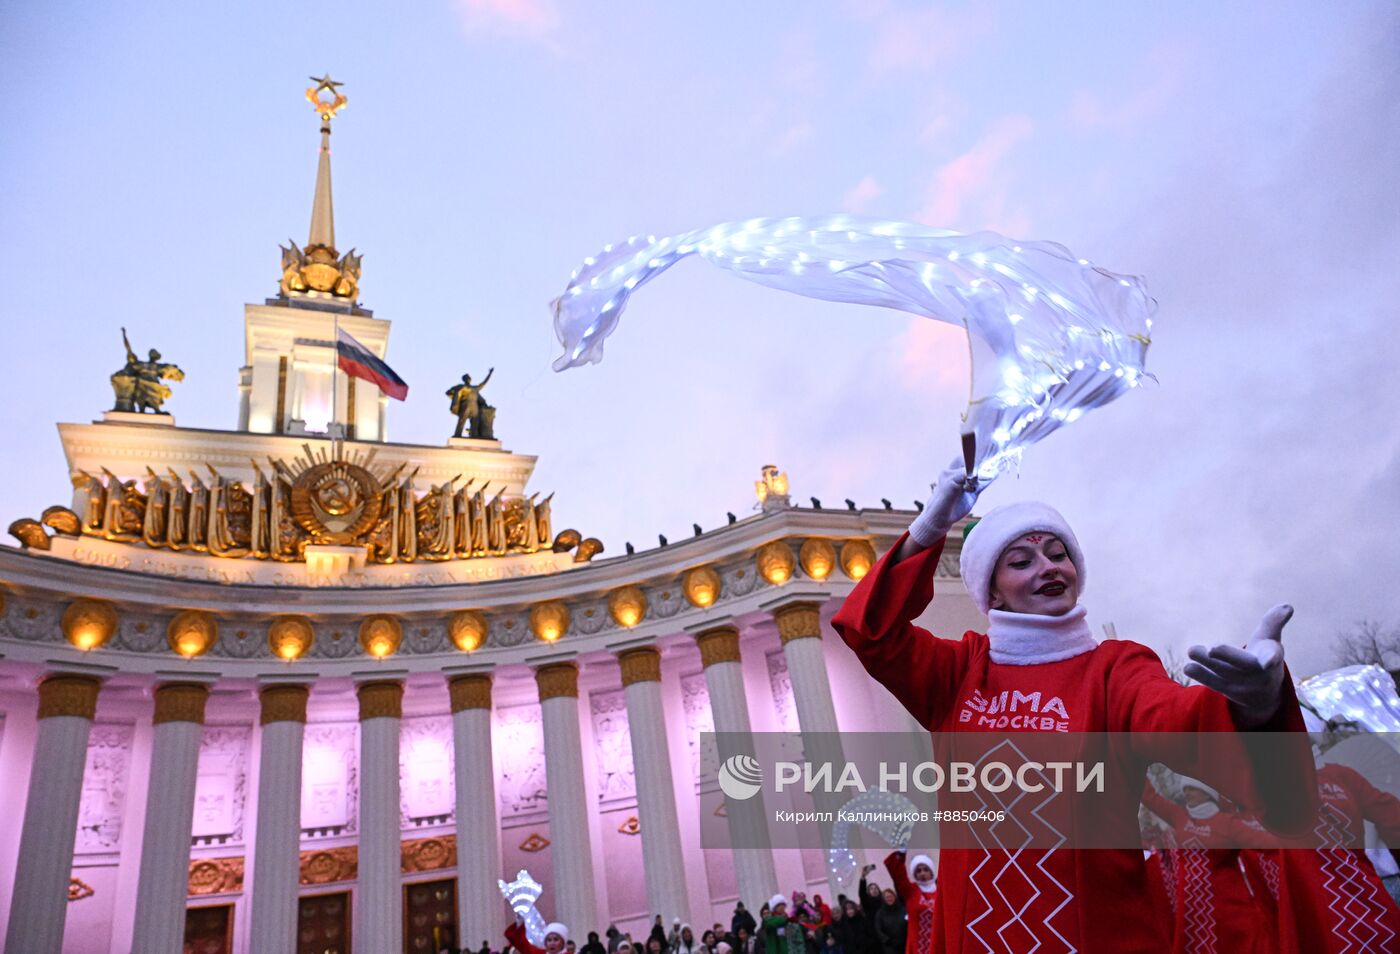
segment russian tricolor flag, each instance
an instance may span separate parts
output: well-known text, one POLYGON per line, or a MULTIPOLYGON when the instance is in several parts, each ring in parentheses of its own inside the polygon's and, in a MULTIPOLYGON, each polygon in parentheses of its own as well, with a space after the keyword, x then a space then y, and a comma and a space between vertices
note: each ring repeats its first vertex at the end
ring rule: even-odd
POLYGON ((384 362, 342 328, 337 328, 337 339, 336 343, 338 366, 345 374, 376 384, 383 393, 397 400, 404 401, 409 390, 407 384, 384 362))

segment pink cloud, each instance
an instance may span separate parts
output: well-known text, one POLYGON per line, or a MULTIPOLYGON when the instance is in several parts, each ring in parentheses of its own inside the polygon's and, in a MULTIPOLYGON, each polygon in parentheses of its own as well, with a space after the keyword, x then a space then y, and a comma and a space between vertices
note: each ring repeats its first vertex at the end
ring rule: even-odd
POLYGON ((1188 46, 1178 42, 1164 42, 1153 48, 1144 59, 1136 75, 1121 88, 1106 96, 1089 89, 1080 89, 1073 94, 1068 109, 1068 118, 1071 123, 1082 128, 1117 128, 1133 126, 1152 118, 1172 102, 1193 70, 1193 52, 1188 46))
POLYGON ((874 23, 875 33, 868 55, 868 65, 876 74, 901 71, 927 71, 936 67, 945 69, 951 61, 966 54, 983 37, 993 34, 997 22, 988 5, 980 4, 958 9, 935 6, 919 9, 900 9, 886 3, 859 3, 850 8, 855 17, 874 23))
POLYGON ((880 197, 883 193, 883 189, 873 176, 867 175, 846 193, 842 201, 841 208, 845 211, 858 214, 864 212, 872 202, 880 197))
POLYGON ((890 357, 892 369, 897 376, 903 390, 914 395, 954 402, 967 399, 969 383, 970 358, 965 331, 947 323, 918 316, 909 318, 903 333, 894 340, 890 357))
POLYGON ((561 25, 560 14, 554 0, 456 0, 455 6, 460 23, 468 34, 490 34, 515 36, 544 41, 556 34, 561 25))
POLYGON ((994 227, 1013 233, 1024 233, 1029 224, 1023 212, 1012 207, 1004 166, 1007 159, 1033 132, 1033 123, 1026 115, 1012 114, 998 118, 970 149, 940 167, 934 175, 917 218, 928 224, 944 227, 977 229, 994 227))

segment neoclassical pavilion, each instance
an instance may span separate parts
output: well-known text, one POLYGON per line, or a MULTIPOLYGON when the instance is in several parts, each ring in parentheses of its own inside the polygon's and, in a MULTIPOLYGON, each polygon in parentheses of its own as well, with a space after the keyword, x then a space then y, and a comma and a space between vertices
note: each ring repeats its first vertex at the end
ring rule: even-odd
MULTIPOLYGON (((278 295, 245 308, 246 351, 237 431, 181 429, 162 409, 162 364, 133 355, 113 379, 119 407, 93 423, 58 425, 74 487, 70 501, 10 525, 19 546, 0 546, 0 913, 8 951, 30 954, 429 951, 442 942, 497 945, 510 915, 496 884, 525 868, 546 887, 540 908, 581 933, 613 923, 637 931, 657 913, 701 925, 728 918, 737 897, 756 907, 777 890, 830 891, 819 851, 701 850, 701 815, 724 814, 722 793, 701 778, 701 732, 885 730, 913 725, 828 628, 830 614, 912 518, 912 510, 792 507, 784 473, 764 468, 754 515, 653 550, 616 556, 574 529, 555 530, 551 499, 528 488, 535 458, 502 448, 482 398, 465 434, 434 447, 390 443, 386 397, 374 385, 335 371, 337 334, 345 332, 383 361, 390 324, 359 304, 360 256, 336 249, 330 176, 329 127, 345 97, 327 77, 309 91, 323 125, 308 244, 284 250, 278 295)), ((955 633, 982 621, 961 587, 954 549, 940 565, 932 628, 955 633)))

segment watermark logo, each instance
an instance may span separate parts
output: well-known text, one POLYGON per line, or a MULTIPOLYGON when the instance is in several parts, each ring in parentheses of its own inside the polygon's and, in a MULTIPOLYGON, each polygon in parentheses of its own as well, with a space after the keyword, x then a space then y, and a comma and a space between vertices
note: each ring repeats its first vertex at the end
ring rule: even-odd
POLYGON ((748 755, 735 755, 724 761, 718 770, 717 779, 722 792, 729 798, 736 800, 746 800, 757 794, 761 788, 763 777, 761 767, 757 759, 748 755))

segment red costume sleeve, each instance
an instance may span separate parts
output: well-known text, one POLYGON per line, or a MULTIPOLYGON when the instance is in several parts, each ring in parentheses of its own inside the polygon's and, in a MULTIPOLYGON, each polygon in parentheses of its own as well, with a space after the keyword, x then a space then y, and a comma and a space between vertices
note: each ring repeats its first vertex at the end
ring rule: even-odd
POLYGON ((918 890, 908 876, 906 861, 906 857, 903 853, 896 851, 891 853, 885 858, 884 863, 892 878, 895 891, 904 902, 907 910, 913 910, 918 890))
POLYGON ((546 954, 543 950, 532 944, 529 940, 524 926, 518 922, 512 922, 506 929, 504 933, 506 938, 512 947, 524 954, 546 954))
POLYGON ((1285 744, 1270 747, 1267 758, 1256 758, 1257 752, 1243 743, 1228 698, 1202 686, 1183 687, 1170 679, 1155 653, 1145 646, 1124 640, 1113 643, 1119 654, 1108 671, 1109 731, 1131 733, 1131 745, 1144 763, 1161 762, 1184 774, 1203 778, 1239 804, 1255 811, 1267 828, 1292 834, 1308 830, 1317 808, 1315 772, 1310 745, 1290 676, 1285 670, 1281 703, 1271 720, 1249 731, 1294 734, 1285 744))
POLYGON ((967 642, 941 639, 912 623, 933 599, 934 577, 944 540, 895 564, 892 558, 908 536, 904 534, 851 592, 831 621, 833 627, 858 656, 869 674, 893 693, 923 727, 932 730, 952 706, 969 658, 967 642))
POLYGON ((1173 828, 1178 830, 1184 827, 1190 815, 1184 807, 1162 795, 1150 781, 1145 784, 1141 802, 1147 809, 1167 823, 1173 828))
POLYGON ((1359 772, 1346 767, 1341 775, 1345 776, 1344 783, 1357 801, 1363 817, 1375 825, 1380 838, 1392 851, 1400 850, 1400 799, 1377 788, 1359 772))

